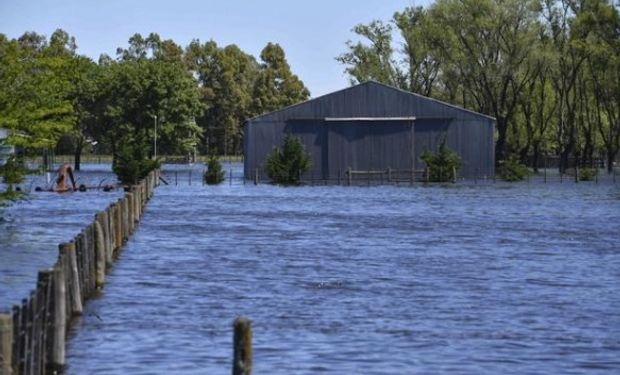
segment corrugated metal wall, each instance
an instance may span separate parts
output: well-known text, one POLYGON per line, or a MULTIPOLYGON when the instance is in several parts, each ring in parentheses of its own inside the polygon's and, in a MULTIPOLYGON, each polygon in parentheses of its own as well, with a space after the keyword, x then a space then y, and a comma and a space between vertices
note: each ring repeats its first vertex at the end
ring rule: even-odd
POLYGON ((494 120, 490 117, 482 115, 431 99, 399 90, 374 82, 368 82, 246 121, 244 137, 245 171, 247 178, 253 178, 256 168, 260 171, 261 179, 265 179, 264 161, 273 148, 281 144, 285 134, 289 132, 301 138, 313 160, 313 168, 305 177, 333 179, 350 167, 355 170, 371 170, 425 168, 419 157, 425 148, 436 151, 444 138, 450 148, 458 153, 463 162, 459 175, 464 177, 479 176, 494 176, 494 120), (366 118, 394 118, 417 117, 414 121, 401 119, 376 121, 360 119, 344 121, 325 121, 326 118, 366 118))

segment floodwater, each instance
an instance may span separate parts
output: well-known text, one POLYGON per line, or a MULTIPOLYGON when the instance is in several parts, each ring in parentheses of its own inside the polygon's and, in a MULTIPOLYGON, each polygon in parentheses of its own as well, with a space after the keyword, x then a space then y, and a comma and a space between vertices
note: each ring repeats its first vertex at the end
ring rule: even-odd
POLYGON ((616 374, 620 372, 620 189, 618 185, 570 184, 540 185, 517 184, 461 185, 445 187, 315 187, 285 188, 266 185, 244 185, 238 182, 214 187, 182 184, 158 187, 136 232, 108 277, 104 295, 88 304, 68 346, 68 374, 230 374, 232 359, 232 321, 237 315, 247 316, 253 321, 255 374, 441 374, 616 374))
MULTIPOLYGON (((61 194, 49 192, 33 192, 36 187, 45 188, 49 186, 45 175, 28 176, 23 188, 31 192, 26 199, 0 207, 0 310, 10 310, 12 305, 21 303, 22 298, 26 298, 36 286, 37 272, 42 269, 48 269, 54 265, 58 257, 58 244, 72 240, 87 224, 92 222, 96 213, 106 208, 108 204, 122 196, 123 192, 119 190, 105 193, 96 189, 99 185, 114 183, 117 178, 109 171, 110 165, 85 164, 82 171, 76 172, 76 183, 85 185, 92 189, 85 192, 78 192, 61 194)), ((0 185, 0 189, 4 190, 4 186, 0 185)), ((51 175, 50 181, 56 176, 51 175)))
POLYGON ((230 374, 232 361, 232 321, 239 314, 253 320, 255 374, 618 374, 620 370, 620 185, 594 183, 450 185, 446 187, 314 187, 285 188, 267 185, 224 184, 216 187, 201 186, 195 172, 192 186, 169 170, 164 176, 173 184, 158 187, 138 228, 108 276, 104 294, 86 304, 84 316, 76 323, 68 344, 68 374, 230 374))

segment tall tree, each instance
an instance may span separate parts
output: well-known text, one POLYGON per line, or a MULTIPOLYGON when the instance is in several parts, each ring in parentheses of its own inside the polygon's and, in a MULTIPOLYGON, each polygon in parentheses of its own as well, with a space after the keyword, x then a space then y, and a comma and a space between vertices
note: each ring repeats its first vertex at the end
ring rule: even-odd
POLYGON ((187 65, 197 78, 201 88, 203 102, 206 108, 203 114, 198 120, 199 125, 206 130, 205 146, 202 150, 210 152, 215 149, 219 152, 236 154, 240 153, 242 142, 242 122, 253 114, 250 110, 252 86, 258 70, 258 65, 253 57, 245 53, 235 45, 231 45, 221 48, 212 40, 201 45, 198 40, 194 40, 186 49, 185 56, 187 65))
MULTIPOLYGON (((351 41, 346 42, 348 51, 335 59, 346 66, 345 71, 351 78, 351 83, 355 84, 373 80, 393 86, 401 86, 402 74, 398 68, 395 59, 392 45, 392 34, 393 30, 392 25, 383 22, 379 20, 374 20, 369 25, 360 24, 354 27, 353 31, 364 39, 368 44, 360 42, 355 43, 351 41)), ((398 15, 401 25, 408 27, 407 15, 398 15)), ((407 33, 409 29, 402 32, 407 33)))
POLYGON ((180 58, 169 59, 148 51, 157 51, 153 43, 154 38, 152 33, 147 42, 137 33, 130 40, 130 47, 126 50, 119 49, 119 61, 115 62, 108 59, 102 59, 103 78, 97 103, 99 126, 105 129, 101 134, 112 146, 115 156, 128 142, 142 149, 144 153, 153 153, 153 141, 157 132, 158 145, 164 151, 170 153, 187 154, 196 138, 202 131, 196 126, 194 120, 202 111, 197 83, 188 71, 180 58))
POLYGON ((402 52, 405 68, 396 71, 401 71, 399 81, 399 86, 409 91, 427 96, 431 96, 436 81, 439 74, 440 61, 433 56, 429 41, 431 35, 442 32, 429 18, 426 10, 422 7, 407 7, 404 11, 395 13, 393 17, 393 21, 400 32, 403 42, 402 52))
POLYGON ((27 33, 16 40, 8 40, 5 36, 0 37, 0 85, 3 89, 0 94, 0 126, 10 129, 9 143, 22 147, 27 153, 44 148, 52 148, 63 134, 71 130, 74 120, 73 106, 67 95, 71 86, 64 73, 70 65, 70 58, 53 53, 56 41, 50 46, 45 37, 34 33, 27 33))
POLYGON ((296 75, 292 73, 283 50, 278 44, 268 43, 266 47, 262 50, 260 55, 262 62, 252 91, 253 95, 252 112, 256 114, 268 112, 309 99, 310 93, 303 83, 296 75))
POLYGON ((581 41, 587 57, 587 69, 583 70, 591 82, 592 95, 589 95, 588 107, 592 107, 589 111, 602 141, 608 171, 613 172, 613 164, 620 150, 620 14, 618 9, 611 1, 599 0, 588 0, 583 2, 573 25, 574 32, 579 35, 581 41))
POLYGON ((495 149, 497 162, 504 159, 508 150, 506 142, 509 127, 514 125, 513 121, 521 92, 533 78, 533 71, 527 60, 535 45, 536 37, 537 9, 534 1, 512 0, 501 1, 497 0, 438 0, 429 11, 435 22, 442 26, 444 33, 436 36, 439 40, 434 44, 438 50, 438 59, 454 66, 464 90, 473 101, 473 106, 476 110, 493 115, 496 119, 498 135, 495 149))

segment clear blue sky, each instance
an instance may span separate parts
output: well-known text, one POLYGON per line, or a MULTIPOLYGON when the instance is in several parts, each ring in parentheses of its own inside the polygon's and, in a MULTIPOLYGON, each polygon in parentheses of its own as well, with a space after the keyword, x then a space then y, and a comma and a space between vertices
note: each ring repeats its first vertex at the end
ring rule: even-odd
POLYGON ((116 48, 126 46, 130 36, 137 32, 146 35, 151 32, 157 32, 162 38, 171 39, 184 46, 195 37, 204 42, 212 38, 220 45, 235 43, 245 51, 258 57, 262 48, 269 42, 276 42, 283 46, 292 69, 304 81, 314 97, 348 86, 349 82, 343 71, 343 66, 333 59, 345 50, 345 41, 356 38, 351 30, 357 23, 366 23, 374 19, 388 20, 396 10, 401 10, 410 5, 427 5, 431 0, 315 0, 311 1, 277 0, 155 0, 148 1, 115 0, 0 0, 0 32, 11 38, 19 37, 24 31, 34 31, 49 36, 56 28, 62 28, 77 39, 78 52, 96 60, 102 52, 114 56, 116 48))

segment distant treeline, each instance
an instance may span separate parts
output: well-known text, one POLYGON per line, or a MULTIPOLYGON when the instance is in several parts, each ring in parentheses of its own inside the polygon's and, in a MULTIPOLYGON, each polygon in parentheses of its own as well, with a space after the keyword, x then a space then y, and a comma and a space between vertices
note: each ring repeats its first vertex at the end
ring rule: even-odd
POLYGON ((54 149, 59 143, 74 152, 77 160, 85 147, 96 142, 98 151, 115 154, 127 145, 141 148, 141 153, 153 154, 153 138, 157 130, 158 153, 182 155, 187 154, 196 146, 201 153, 240 154, 242 147, 242 123, 247 118, 307 99, 310 93, 299 78, 291 72, 283 50, 278 44, 270 43, 262 50, 259 61, 235 45, 220 47, 212 40, 205 43, 195 40, 183 47, 154 33, 144 37, 137 33, 130 38, 127 48, 118 48, 115 59, 103 53, 97 62, 77 53, 76 39, 59 28, 48 38, 34 32, 27 32, 15 40, 0 34, 0 128, 12 129, 9 142, 20 147, 26 153, 36 153, 43 149, 54 149))
POLYGON ((354 83, 373 79, 414 92, 444 100, 493 116, 497 119, 496 161, 500 161, 513 154, 533 167, 539 165, 543 155, 559 156, 561 170, 567 168, 570 160, 576 160, 582 166, 591 166, 597 157, 603 158, 610 170, 620 148, 620 31, 619 2, 612 0, 437 0, 428 7, 409 7, 395 14, 389 22, 378 20, 353 28, 362 41, 348 43, 346 52, 338 57, 354 83))

